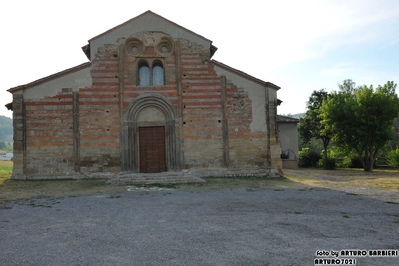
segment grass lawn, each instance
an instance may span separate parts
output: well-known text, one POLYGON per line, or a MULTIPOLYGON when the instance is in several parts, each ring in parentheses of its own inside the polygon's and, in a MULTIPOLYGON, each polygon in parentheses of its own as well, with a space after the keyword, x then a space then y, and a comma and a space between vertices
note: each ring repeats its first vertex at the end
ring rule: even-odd
POLYGON ((4 181, 9 179, 12 173, 13 163, 12 161, 0 161, 0 185, 4 183, 4 181))
POLYGON ((386 190, 399 192, 399 171, 391 170, 386 170, 376 169, 371 172, 366 172, 362 169, 347 169, 327 170, 307 168, 302 168, 294 170, 285 170, 285 177, 292 181, 307 185, 331 188, 338 187, 361 187, 376 188, 386 190))

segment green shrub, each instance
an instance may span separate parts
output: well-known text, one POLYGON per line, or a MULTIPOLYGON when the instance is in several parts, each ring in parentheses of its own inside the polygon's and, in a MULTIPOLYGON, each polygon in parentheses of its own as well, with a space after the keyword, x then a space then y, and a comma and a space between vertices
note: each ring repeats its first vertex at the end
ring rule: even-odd
POLYGON ((386 160, 389 166, 393 167, 395 169, 399 169, 399 148, 394 149, 396 150, 392 150, 386 154, 386 160))
POLYGON ((299 167, 313 167, 317 166, 318 161, 321 159, 321 155, 315 152, 311 151, 309 151, 309 148, 302 148, 302 150, 298 152, 299 154, 299 161, 298 163, 299 167))
POLYGON ((334 158, 327 158, 324 162, 324 169, 329 170, 335 170, 336 168, 336 159, 334 158))
POLYGON ((337 168, 336 159, 334 158, 327 158, 326 160, 323 158, 318 161, 317 166, 326 170, 335 170, 337 168))
POLYGON ((349 154, 349 155, 345 157, 342 163, 342 167, 347 168, 363 168, 360 158, 357 155, 353 154, 349 154))

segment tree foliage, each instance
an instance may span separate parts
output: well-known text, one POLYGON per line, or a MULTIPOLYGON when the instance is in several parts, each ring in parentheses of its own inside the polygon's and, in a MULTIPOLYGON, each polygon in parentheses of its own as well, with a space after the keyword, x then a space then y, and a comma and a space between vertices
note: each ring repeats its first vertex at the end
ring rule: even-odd
POLYGON ((13 141, 13 123, 12 119, 4 116, 0 116, 0 141, 11 142, 13 141))
POLYGON ((304 117, 300 119, 299 126, 298 130, 301 138, 305 143, 309 143, 313 138, 317 139, 321 139, 323 143, 324 153, 324 161, 327 162, 327 148, 331 139, 329 134, 325 127, 321 122, 320 113, 320 108, 323 102, 329 97, 329 93, 326 92, 325 89, 322 89, 318 91, 315 90, 311 95, 307 104, 307 110, 304 117))
POLYGON ((399 117, 398 117, 393 120, 394 135, 393 139, 391 139, 385 147, 384 150, 385 154, 392 150, 395 150, 399 145, 399 117))
POLYGON ((350 93, 354 93, 355 92, 357 88, 356 87, 356 83, 349 79, 342 81, 342 84, 338 84, 339 90, 342 92, 350 93))
POLYGON ((399 148, 394 149, 396 150, 390 150, 392 151, 388 152, 386 157, 388 165, 389 165, 395 169, 399 169, 399 148))
POLYGON ((368 86, 364 85, 359 87, 355 87, 355 83, 350 80, 345 80, 343 84, 339 85, 340 91, 332 93, 323 103, 320 109, 320 114, 321 122, 324 127, 324 132, 329 132, 337 144, 344 147, 348 147, 355 150, 359 157, 365 171, 372 171, 374 162, 378 152, 389 140, 393 138, 393 120, 399 115, 399 102, 398 97, 395 91, 397 85, 390 81, 385 84, 374 89, 372 85, 368 86))

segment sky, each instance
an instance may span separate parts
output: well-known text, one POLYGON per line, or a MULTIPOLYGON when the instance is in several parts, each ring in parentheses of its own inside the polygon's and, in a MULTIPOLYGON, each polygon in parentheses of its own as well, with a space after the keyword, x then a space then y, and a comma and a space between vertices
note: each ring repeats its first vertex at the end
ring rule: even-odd
POLYGON ((88 40, 130 19, 150 10, 212 41, 218 49, 212 58, 264 81, 270 82, 281 87, 277 94, 282 103, 278 108, 278 114, 298 114, 306 111, 306 103, 313 91, 323 89, 330 91, 337 90, 337 85, 346 79, 351 79, 358 85, 382 85, 389 81, 399 82, 399 0, 311 0, 207 1, 181 1, 95 0, 48 1, 44 0, 5 0, 0 2, 1 61, 0 70, 0 114, 12 118, 12 112, 7 110, 4 105, 12 101, 12 96, 7 90, 36 80, 78 65, 88 60, 80 48, 87 44, 88 40))

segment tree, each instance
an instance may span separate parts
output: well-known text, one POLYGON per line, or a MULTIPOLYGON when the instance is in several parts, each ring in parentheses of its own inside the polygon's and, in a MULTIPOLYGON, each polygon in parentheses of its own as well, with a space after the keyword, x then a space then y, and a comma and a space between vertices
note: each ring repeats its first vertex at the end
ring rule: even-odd
POLYGON ((323 124, 321 124, 321 119, 319 115, 320 109, 324 100, 328 98, 330 94, 325 91, 325 88, 318 91, 313 91, 307 103, 307 110, 304 117, 300 119, 298 131, 304 143, 309 143, 312 138, 321 139, 323 143, 324 161, 324 167, 327 160, 327 148, 330 142, 330 136, 328 132, 325 128, 323 124))
POLYGON ((333 94, 324 101, 320 109, 320 114, 321 122, 324 127, 325 132, 329 132, 337 144, 355 150, 359 157, 365 171, 372 171, 374 162, 379 151, 389 140, 393 138, 393 120, 399 115, 399 99, 395 92, 396 86, 392 81, 388 81, 384 86, 379 86, 374 90, 373 86, 361 86, 354 89, 354 84, 351 80, 346 80, 343 84, 352 84, 353 86, 350 90, 347 86, 337 92, 333 92, 333 94))
POLYGON ((394 136, 385 147, 384 149, 385 153, 390 152, 388 151, 395 150, 398 146, 399 148, 399 117, 398 117, 393 120, 394 136))
POLYGON ((344 92, 351 93, 355 92, 357 88, 356 87, 356 83, 354 82, 350 79, 345 79, 342 84, 338 84, 338 86, 341 92, 344 92))

